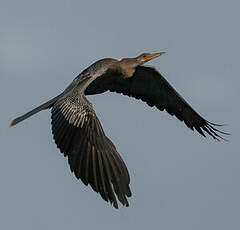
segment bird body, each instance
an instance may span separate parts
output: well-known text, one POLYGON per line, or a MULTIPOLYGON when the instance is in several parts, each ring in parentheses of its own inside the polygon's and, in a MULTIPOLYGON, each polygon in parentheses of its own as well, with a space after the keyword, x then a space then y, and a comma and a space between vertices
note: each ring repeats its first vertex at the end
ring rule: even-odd
POLYGON ((222 137, 218 134, 228 134, 216 129, 217 124, 214 124, 206 120, 197 113, 176 91, 158 71, 152 67, 142 65, 146 62, 154 58, 161 56, 164 52, 152 54, 142 54, 135 58, 126 58, 119 61, 111 58, 107 58, 97 61, 79 74, 65 90, 59 95, 25 114, 11 121, 10 127, 24 120, 42 110, 51 108, 52 129, 53 137, 57 146, 64 155, 67 156, 71 171, 86 185, 90 184, 94 191, 100 194, 104 200, 111 202, 115 208, 118 208, 117 198, 125 206, 129 205, 127 198, 131 196, 130 183, 130 177, 126 166, 120 155, 111 141, 106 136, 98 119, 91 103, 87 100, 86 95, 98 94, 110 91, 120 93, 143 100, 150 106, 156 106, 160 111, 165 110, 171 115, 175 115, 179 120, 184 122, 190 129, 198 131, 203 137, 206 133, 218 140, 222 137))

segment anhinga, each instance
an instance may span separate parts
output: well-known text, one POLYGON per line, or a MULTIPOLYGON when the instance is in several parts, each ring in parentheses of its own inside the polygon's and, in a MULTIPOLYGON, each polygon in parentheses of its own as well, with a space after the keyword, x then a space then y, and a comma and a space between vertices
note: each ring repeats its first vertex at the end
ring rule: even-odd
POLYGON ((165 109, 170 115, 174 115, 188 127, 193 130, 195 129, 203 136, 207 134, 218 140, 222 137, 218 134, 228 134, 216 129, 217 124, 212 123, 206 120, 197 113, 175 90, 159 72, 155 68, 142 65, 154 58, 161 56, 164 52, 151 54, 145 53, 140 55, 135 58, 125 58, 119 61, 115 59, 108 58, 97 61, 78 75, 66 89, 59 95, 29 112, 11 121, 9 127, 13 126, 40 111, 51 108, 52 129, 53 137, 57 146, 64 155, 68 156, 68 160, 71 170, 79 180, 79 177, 85 185, 90 184, 94 191, 99 192, 105 201, 110 201, 116 209, 118 206, 116 197, 123 205, 128 206, 128 201, 126 197, 130 197, 131 193, 129 185, 130 181, 129 173, 125 164, 112 142, 106 136, 90 102, 87 100, 86 95, 90 95, 102 93, 109 91, 120 93, 143 100, 150 106, 155 106, 162 111, 165 109))

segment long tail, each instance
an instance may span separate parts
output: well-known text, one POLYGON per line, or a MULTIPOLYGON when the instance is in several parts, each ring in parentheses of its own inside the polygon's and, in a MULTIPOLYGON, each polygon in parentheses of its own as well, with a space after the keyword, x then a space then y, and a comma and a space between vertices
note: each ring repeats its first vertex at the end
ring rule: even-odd
POLYGON ((43 104, 37 107, 25 114, 21 116, 16 118, 9 123, 9 127, 11 127, 24 120, 41 111, 47 109, 51 108, 54 104, 62 95, 63 94, 61 94, 57 96, 43 104))

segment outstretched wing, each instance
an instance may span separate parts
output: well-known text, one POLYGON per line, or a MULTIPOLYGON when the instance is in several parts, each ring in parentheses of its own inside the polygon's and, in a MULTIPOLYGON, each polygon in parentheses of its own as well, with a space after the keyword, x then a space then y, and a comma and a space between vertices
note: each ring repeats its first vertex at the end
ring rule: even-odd
POLYGON ((85 92, 86 95, 91 94, 100 93, 104 92, 108 90, 126 95, 140 99, 146 102, 150 107, 155 106, 161 111, 165 110, 171 115, 175 115, 179 120, 184 122, 189 128, 193 130, 196 129, 201 135, 205 136, 204 131, 214 138, 218 140, 223 138, 218 134, 227 134, 215 128, 214 126, 221 126, 210 122, 206 120, 197 113, 177 92, 167 81, 155 68, 146 66, 138 66, 135 72, 132 77, 128 78, 124 78, 116 75, 111 77, 111 79, 106 77, 99 78, 92 82, 88 87, 85 92))
POLYGON ((52 109, 52 132, 57 146, 64 154, 64 156, 68 156, 68 161, 70 165, 71 171, 75 173, 76 177, 81 179, 84 184, 86 185, 90 184, 94 191, 99 192, 104 200, 113 203, 114 208, 118 208, 117 201, 115 195, 116 194, 119 200, 123 205, 127 206, 129 205, 126 197, 131 197, 131 192, 129 186, 130 181, 127 168, 112 142, 106 137, 99 121, 91 105, 85 97, 85 96, 73 91, 66 96, 58 100, 54 105, 52 109))

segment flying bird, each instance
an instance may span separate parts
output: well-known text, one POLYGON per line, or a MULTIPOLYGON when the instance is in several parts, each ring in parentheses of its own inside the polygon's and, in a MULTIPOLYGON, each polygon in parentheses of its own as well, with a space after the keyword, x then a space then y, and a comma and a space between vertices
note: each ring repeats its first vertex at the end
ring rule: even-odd
POLYGON ((105 201, 109 201, 115 208, 119 208, 117 199, 125 206, 129 206, 127 197, 131 196, 129 172, 123 160, 113 144, 105 134, 93 108, 93 105, 87 100, 86 95, 91 95, 103 93, 107 91, 115 92, 142 100, 152 107, 154 106, 162 111, 165 110, 171 115, 175 115, 179 120, 184 122, 187 127, 198 132, 203 136, 208 135, 217 140, 224 139, 220 134, 228 134, 217 129, 219 125, 209 122, 197 113, 177 92, 159 72, 154 67, 144 66, 143 64, 166 53, 160 52, 158 53, 144 53, 134 58, 126 58, 119 60, 108 58, 103 59, 96 62, 80 73, 64 91, 59 95, 50 100, 27 113, 11 121, 9 125, 11 127, 37 113, 43 110, 51 108, 51 121, 53 137, 57 146, 64 155, 67 156, 71 171, 86 185, 90 184, 93 190, 100 194, 105 201))

